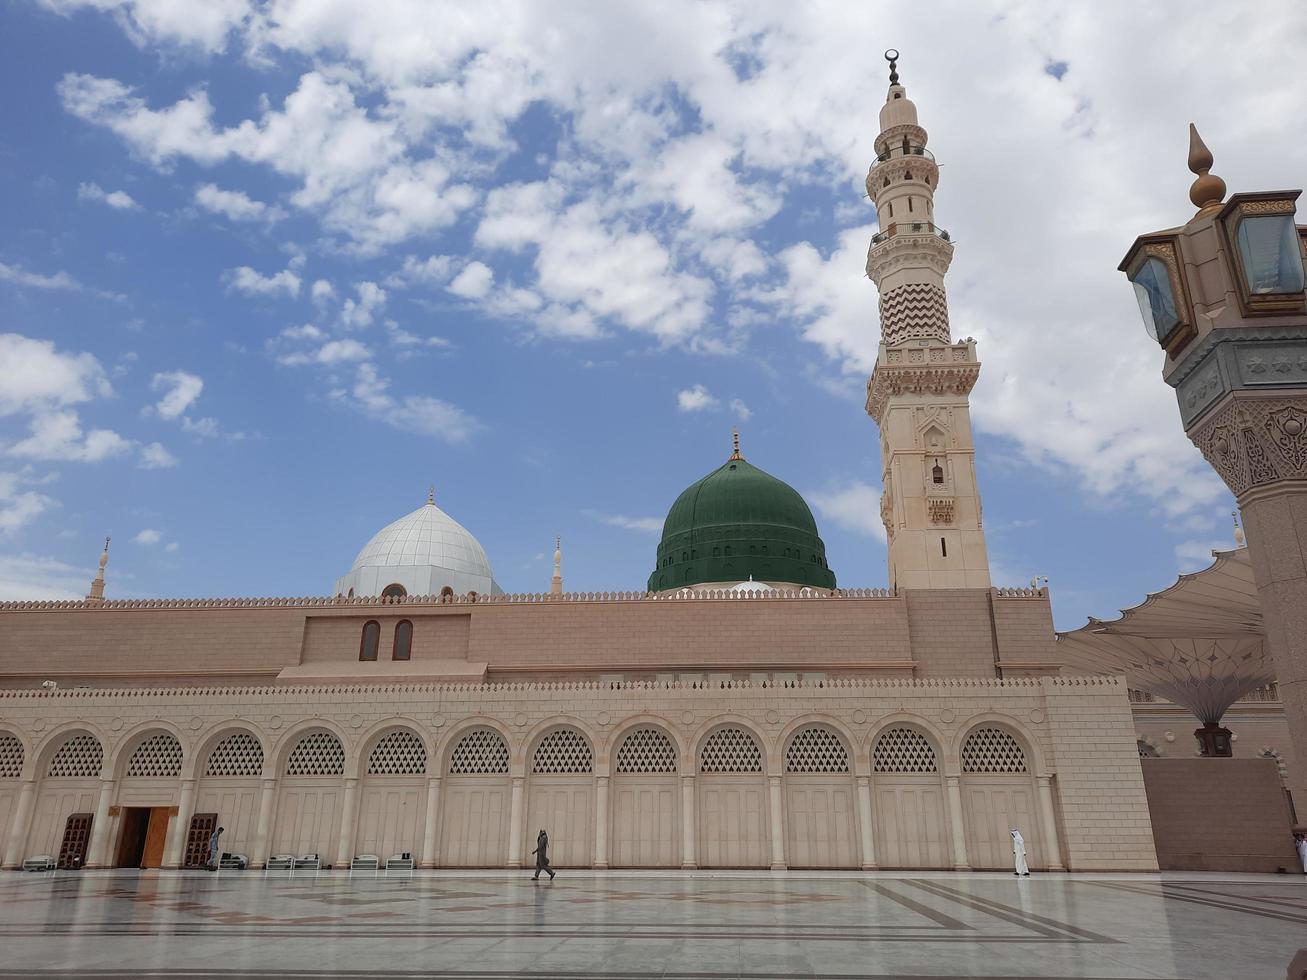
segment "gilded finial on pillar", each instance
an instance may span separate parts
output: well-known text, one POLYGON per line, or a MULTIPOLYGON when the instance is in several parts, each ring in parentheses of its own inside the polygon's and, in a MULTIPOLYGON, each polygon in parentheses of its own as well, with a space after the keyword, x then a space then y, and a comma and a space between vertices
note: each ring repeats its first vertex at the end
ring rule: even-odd
POLYGON ((1226 185, 1223 179, 1209 173, 1214 161, 1212 154, 1198 133, 1194 124, 1190 123, 1190 144, 1188 158, 1188 168, 1198 177, 1191 186, 1189 194, 1192 203, 1200 209, 1219 204, 1223 201, 1226 191, 1226 185))
POLYGON ((732 431, 733 435, 733 451, 729 459, 733 461, 736 460, 743 460, 740 449, 740 439, 738 427, 733 427, 732 431))
POLYGON ((1246 545, 1245 533, 1240 524, 1238 512, 1233 510, 1231 514, 1234 524, 1233 532, 1237 548, 1242 548, 1246 545))

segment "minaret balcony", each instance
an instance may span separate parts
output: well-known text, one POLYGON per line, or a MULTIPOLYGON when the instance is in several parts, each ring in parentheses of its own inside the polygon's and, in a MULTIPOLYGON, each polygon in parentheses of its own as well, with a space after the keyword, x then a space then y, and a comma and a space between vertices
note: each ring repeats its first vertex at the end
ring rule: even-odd
POLYGON ((949 232, 931 222, 895 222, 873 236, 870 243, 874 246, 898 235, 932 235, 946 242, 952 242, 949 232))
POLYGON ((935 160, 933 153, 923 146, 903 145, 889 146, 876 156, 876 163, 883 163, 895 158, 904 157, 922 157, 931 161, 935 160))

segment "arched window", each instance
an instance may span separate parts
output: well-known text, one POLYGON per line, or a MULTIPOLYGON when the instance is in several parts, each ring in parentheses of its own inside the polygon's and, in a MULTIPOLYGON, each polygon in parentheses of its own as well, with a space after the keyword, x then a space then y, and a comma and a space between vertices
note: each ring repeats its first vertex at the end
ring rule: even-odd
POLYGON ((1015 738, 1005 730, 995 727, 983 727, 975 730, 967 738, 962 750, 962 772, 967 773, 1023 773, 1028 771, 1025 753, 1015 738))
POLYGON ((372 620, 365 623, 362 632, 359 657, 360 661, 377 661, 380 633, 380 626, 377 621, 372 620))
POLYGON ((937 462, 932 469, 932 477, 933 483, 938 485, 944 483, 944 473, 942 468, 937 462))
POLYGON ((411 656, 411 651, 413 632, 413 624, 407 620, 402 620, 395 626, 392 660, 409 660, 411 656))
POLYGON ((407 591, 403 585, 397 583, 393 583, 383 588, 382 595, 383 598, 401 598, 407 596, 407 591))

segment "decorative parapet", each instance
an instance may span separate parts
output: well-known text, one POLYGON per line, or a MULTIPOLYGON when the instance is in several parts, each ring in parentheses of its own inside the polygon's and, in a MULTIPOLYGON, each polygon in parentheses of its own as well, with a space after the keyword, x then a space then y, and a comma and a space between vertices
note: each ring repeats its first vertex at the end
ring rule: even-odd
POLYGON ((546 681, 465 683, 277 685, 204 687, 26 689, 0 690, 0 701, 50 700, 108 700, 128 694, 135 701, 204 696, 221 699, 240 699, 240 703, 281 702, 292 696, 352 695, 383 696, 388 693, 478 692, 489 695, 521 691, 540 692, 639 690, 717 691, 735 689, 875 690, 908 689, 944 694, 956 690, 979 691, 1023 690, 1031 691, 1048 685, 1054 688, 1124 687, 1124 679, 1116 675, 1076 675, 1055 677, 973 678, 892 678, 860 677, 781 681, 726 680, 682 681, 546 681))
POLYGON ((1047 599, 1049 594, 1048 589, 1044 587, 1037 588, 1019 587, 995 587, 990 590, 995 598, 1010 599, 1047 599))
POLYGON ((597 592, 502 594, 478 594, 383 597, 336 596, 316 597, 264 597, 185 599, 119 599, 93 603, 82 600, 13 600, 0 602, 0 611, 31 610, 108 610, 254 608, 309 608, 393 605, 454 605, 555 604, 561 602, 632 602, 705 601, 709 600, 748 601, 870 599, 894 599, 898 595, 891 589, 868 588, 864 589, 837 589, 830 592, 815 589, 739 591, 732 589, 699 590, 685 589, 657 593, 643 592, 597 592))
POLYGON ((955 345, 883 350, 867 384, 866 411, 879 425, 890 398, 904 394, 967 397, 978 379, 981 365, 976 357, 973 342, 964 341, 955 345))

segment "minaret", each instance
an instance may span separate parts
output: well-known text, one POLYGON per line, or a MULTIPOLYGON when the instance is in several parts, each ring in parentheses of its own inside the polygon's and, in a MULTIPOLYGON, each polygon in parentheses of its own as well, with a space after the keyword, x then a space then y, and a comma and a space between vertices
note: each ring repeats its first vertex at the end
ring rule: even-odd
POLYGON ((100 605, 104 602, 105 570, 108 560, 110 538, 106 537, 103 551, 99 559, 98 571, 92 582, 90 590, 85 600, 88 605, 100 605))
POLYGON ((561 538, 559 535, 556 539, 556 549, 554 553, 554 568, 551 580, 550 591, 550 595, 561 595, 563 591, 563 587, 561 571, 561 538))
POLYGON ((866 188, 878 212, 879 231, 871 241, 866 269, 879 291, 881 338, 876 364, 868 384, 867 411, 880 427, 884 490, 880 513, 886 528, 890 585, 897 588, 989 588, 990 578, 974 462, 974 444, 969 413, 969 395, 981 369, 973 340, 952 342, 943 280, 954 252, 949 234, 935 223, 933 200, 940 174, 913 105, 899 81, 896 50, 884 54, 890 65, 890 83, 875 145, 877 156, 867 175, 866 188))

